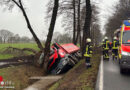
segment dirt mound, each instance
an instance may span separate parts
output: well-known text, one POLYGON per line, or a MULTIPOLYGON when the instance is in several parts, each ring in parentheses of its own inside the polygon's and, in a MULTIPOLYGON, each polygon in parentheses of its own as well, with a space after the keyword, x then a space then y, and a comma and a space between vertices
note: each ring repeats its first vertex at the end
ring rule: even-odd
POLYGON ((29 48, 23 48, 23 49, 12 47, 7 47, 4 51, 0 52, 2 54, 13 54, 17 56, 19 56, 24 55, 22 56, 26 55, 26 52, 29 52, 33 54, 36 54, 38 52, 36 50, 29 48))

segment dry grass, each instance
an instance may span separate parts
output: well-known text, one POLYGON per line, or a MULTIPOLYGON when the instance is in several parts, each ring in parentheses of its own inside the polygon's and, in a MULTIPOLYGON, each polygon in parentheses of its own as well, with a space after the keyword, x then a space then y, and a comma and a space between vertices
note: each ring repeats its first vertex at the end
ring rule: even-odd
POLYGON ((5 82, 6 81, 12 81, 14 83, 15 89, 16 90, 21 90, 28 86, 29 85, 28 81, 29 83, 29 77, 34 76, 43 76, 44 74, 43 69, 37 68, 33 66, 29 65, 20 65, 22 66, 12 67, 1 69, 0 70, 0 76, 3 76, 5 82))

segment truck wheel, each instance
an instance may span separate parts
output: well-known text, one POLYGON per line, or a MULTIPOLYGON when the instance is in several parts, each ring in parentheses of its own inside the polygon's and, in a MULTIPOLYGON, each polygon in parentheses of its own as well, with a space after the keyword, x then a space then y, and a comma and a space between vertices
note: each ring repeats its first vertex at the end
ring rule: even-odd
POLYGON ((75 63, 78 63, 78 59, 74 56, 71 56, 71 57, 75 63))
POLYGON ((80 58, 76 52, 74 55, 76 58, 80 59, 80 58))
POLYGON ((77 54, 80 59, 82 56, 80 52, 75 53, 77 54))
POLYGON ((73 66, 76 64, 70 57, 69 59, 70 65, 73 66))

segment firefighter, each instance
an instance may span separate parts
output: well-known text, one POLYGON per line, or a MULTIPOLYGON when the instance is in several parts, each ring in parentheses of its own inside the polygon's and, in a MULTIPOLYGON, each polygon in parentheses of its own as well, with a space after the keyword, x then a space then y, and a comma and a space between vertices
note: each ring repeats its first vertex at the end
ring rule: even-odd
POLYGON ((87 68, 91 67, 90 58, 91 60, 92 54, 92 49, 91 40, 92 39, 88 38, 86 40, 86 47, 84 56, 86 60, 85 59, 86 63, 86 68, 87 68))
POLYGON ((109 42, 108 37, 105 37, 103 47, 104 53, 103 58, 108 59, 109 59, 109 50, 110 46, 109 42))
POLYGON ((116 60, 118 56, 118 50, 119 42, 116 37, 113 38, 112 47, 112 51, 113 61, 115 57, 116 60))

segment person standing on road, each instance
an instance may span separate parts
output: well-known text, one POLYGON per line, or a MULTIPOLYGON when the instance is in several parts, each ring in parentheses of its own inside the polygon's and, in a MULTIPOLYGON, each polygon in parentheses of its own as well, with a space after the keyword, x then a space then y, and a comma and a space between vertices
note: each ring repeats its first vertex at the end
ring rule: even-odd
POLYGON ((91 39, 89 38, 88 37, 86 41, 86 45, 85 54, 84 55, 86 64, 86 68, 88 68, 92 66, 90 60, 92 56, 92 50, 91 39))
POLYGON ((113 61, 115 57, 116 60, 118 56, 118 50, 119 42, 116 37, 113 38, 112 47, 112 51, 113 61))
POLYGON ((108 38, 109 37, 105 37, 103 46, 104 52, 103 58, 108 59, 109 59, 109 50, 110 46, 108 38))

